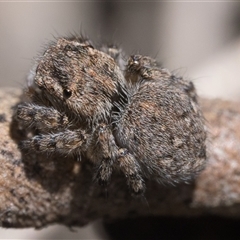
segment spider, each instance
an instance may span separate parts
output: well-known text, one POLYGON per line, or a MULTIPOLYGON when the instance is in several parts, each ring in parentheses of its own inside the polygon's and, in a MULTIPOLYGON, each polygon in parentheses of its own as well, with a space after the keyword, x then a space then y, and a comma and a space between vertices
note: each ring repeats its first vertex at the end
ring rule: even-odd
POLYGON ((94 48, 87 39, 77 38, 60 38, 49 46, 37 63, 29 78, 28 94, 32 101, 18 105, 17 117, 24 125, 33 127, 38 130, 36 134, 21 143, 21 148, 36 152, 68 155, 73 154, 79 156, 83 155, 96 166, 95 179, 102 185, 108 185, 113 170, 120 170, 125 176, 128 185, 133 194, 143 194, 145 190, 145 179, 152 179, 162 183, 174 184, 181 182, 188 182, 202 170, 206 162, 206 130, 201 111, 197 102, 197 97, 193 83, 173 75, 166 69, 159 66, 153 58, 139 55, 134 55, 125 60, 120 49, 113 47, 94 48))

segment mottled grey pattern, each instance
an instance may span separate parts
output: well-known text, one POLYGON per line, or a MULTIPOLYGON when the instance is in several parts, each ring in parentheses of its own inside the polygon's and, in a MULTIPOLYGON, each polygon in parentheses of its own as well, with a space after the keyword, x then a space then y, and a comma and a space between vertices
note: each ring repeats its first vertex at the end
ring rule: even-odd
POLYGON ((28 94, 32 102, 18 105, 17 117, 21 124, 29 126, 32 132, 28 139, 22 142, 21 146, 23 150, 34 151, 49 154, 61 154, 66 155, 73 154, 78 160, 82 156, 97 165, 94 177, 102 186, 108 183, 114 169, 121 170, 125 176, 128 184, 133 193, 142 194, 145 189, 145 178, 154 179, 160 182, 174 184, 180 182, 187 182, 203 169, 206 161, 206 131, 203 118, 197 102, 197 97, 193 83, 172 75, 168 70, 161 67, 151 58, 138 55, 131 56, 126 60, 122 51, 117 48, 104 46, 97 49, 86 39, 76 38, 61 38, 49 46, 32 71, 29 80, 28 94))

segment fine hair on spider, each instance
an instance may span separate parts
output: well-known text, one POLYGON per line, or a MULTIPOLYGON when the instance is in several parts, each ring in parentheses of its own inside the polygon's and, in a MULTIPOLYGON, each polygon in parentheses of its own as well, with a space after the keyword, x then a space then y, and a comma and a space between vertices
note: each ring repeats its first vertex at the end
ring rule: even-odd
POLYGON ((143 194, 145 190, 145 180, 149 179, 168 184, 186 183, 190 181, 204 168, 206 161, 206 143, 207 133, 203 116, 197 100, 197 95, 193 83, 182 78, 174 76, 170 71, 158 65, 156 61, 150 57, 138 55, 127 56, 119 49, 113 45, 96 47, 87 39, 78 37, 60 38, 49 45, 43 54, 38 60, 28 79, 28 92, 31 102, 19 104, 16 114, 17 118, 22 124, 38 129, 37 133, 25 140, 21 144, 22 149, 49 154, 57 154, 82 156, 94 164, 97 170, 93 175, 101 185, 107 185, 114 170, 120 170, 124 175, 129 188, 133 194, 143 194))

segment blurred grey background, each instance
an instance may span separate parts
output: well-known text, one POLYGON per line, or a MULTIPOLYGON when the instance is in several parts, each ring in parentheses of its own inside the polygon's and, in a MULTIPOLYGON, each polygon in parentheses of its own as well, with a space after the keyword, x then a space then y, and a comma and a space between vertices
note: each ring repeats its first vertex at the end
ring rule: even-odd
POLYGON ((101 2, 32 2, 0 2, 0 86, 7 86, 24 87, 25 78, 33 62, 34 57, 42 50, 48 41, 58 36, 65 36, 75 32, 84 33, 96 42, 105 41, 119 43, 127 53, 139 53, 156 57, 166 67, 178 74, 193 80, 197 86, 200 95, 211 97, 221 97, 233 99, 239 99, 240 82, 237 78, 240 74, 239 66, 240 60, 240 39, 239 35, 240 29, 240 2, 193 2, 119 2, 115 1, 101 2))
MULTIPOLYGON (((128 54, 139 53, 151 56, 158 59, 163 65, 178 75, 182 75, 186 78, 193 80, 201 96, 240 100, 240 3, 227 1, 221 2, 201 2, 197 1, 185 2, 122 2, 113 1, 103 2, 41 2, 37 1, 25 2, 12 2, 0 2, 0 87, 12 87, 23 88, 26 76, 34 61, 34 57, 42 50, 47 42, 58 36, 65 36, 75 33, 83 33, 96 42, 103 41, 119 43, 128 54)), ((100 221, 72 233, 66 227, 56 226, 50 227, 40 231, 30 230, 9 230, 1 229, 0 238, 47 239, 45 238, 58 239, 74 238, 83 239, 94 239, 107 238, 101 227, 100 221)))

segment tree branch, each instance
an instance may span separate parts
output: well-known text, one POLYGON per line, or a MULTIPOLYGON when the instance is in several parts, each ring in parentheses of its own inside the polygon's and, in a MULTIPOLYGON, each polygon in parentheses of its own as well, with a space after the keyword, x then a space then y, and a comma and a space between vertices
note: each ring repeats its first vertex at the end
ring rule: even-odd
POLYGON ((219 100, 202 100, 202 107, 209 126, 208 163, 206 168, 193 183, 188 185, 184 184, 169 187, 160 185, 152 181, 147 181, 145 199, 131 197, 127 187, 125 177, 120 173, 114 173, 110 184, 107 189, 101 188, 92 181, 94 167, 84 159, 80 162, 73 158, 61 158, 50 156, 49 157, 33 154, 22 154, 18 148, 18 142, 25 137, 25 129, 20 129, 12 118, 14 107, 20 101, 21 91, 17 89, 4 89, 0 90, 0 100, 1 104, 0 113, 0 131, 1 135, 0 144, 0 224, 5 227, 42 227, 52 223, 59 223, 71 226, 81 226, 97 218, 116 219, 137 216, 164 216, 196 216, 210 214, 215 214, 225 216, 240 216, 240 110, 239 103, 230 102, 219 100))

